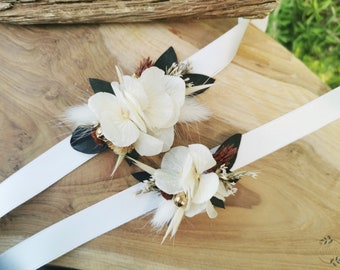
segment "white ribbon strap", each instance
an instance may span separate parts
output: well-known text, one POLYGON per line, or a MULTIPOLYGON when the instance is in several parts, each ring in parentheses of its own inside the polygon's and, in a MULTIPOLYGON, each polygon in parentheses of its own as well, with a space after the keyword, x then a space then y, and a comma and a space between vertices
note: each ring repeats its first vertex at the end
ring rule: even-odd
MULTIPOLYGON (((69 144, 69 138, 67 138, 15 173, 0 184, 0 218, 10 211, 41 192, 84 163, 93 157, 94 155, 83 154, 73 150, 69 144)), ((241 41, 247 27, 249 21, 244 19, 240 19, 237 25, 220 37, 200 50, 186 61, 190 61, 193 68, 192 72, 204 74, 208 76, 213 76, 228 65, 232 60, 236 54, 241 41)))
POLYGON ((157 207, 160 197, 154 193, 148 193, 137 195, 136 193, 143 188, 143 184, 140 183, 83 210, 65 219, 60 221, 36 234, 0 255, 0 270, 27 270, 36 269, 83 244, 99 236, 152 210, 157 207))
POLYGON ((218 38, 214 41, 209 44, 201 50, 187 59, 187 61, 191 64, 192 68, 189 72, 204 74, 213 77, 227 66, 233 59, 236 54, 244 34, 246 30, 250 20, 239 18, 238 20, 238 24, 231 29, 223 35, 218 38))
POLYGON ((93 155, 84 154, 74 150, 70 145, 70 137, 68 137, 32 161, 9 177, 0 184, 0 218, 7 213, 44 190, 56 182, 82 164, 93 157, 93 155))
POLYGON ((237 158, 233 166, 234 170, 244 166, 273 152, 309 134, 334 121, 340 117, 340 86, 335 89, 320 97, 262 126, 248 132, 242 135, 242 139, 239 148, 237 158))
MULTIPOLYGON (((136 191, 143 187, 138 184, 75 214, 51 226, 27 239, 0 255, 0 270, 18 270, 35 269, 62 255, 94 238, 154 209, 158 204, 159 196, 152 192, 136 196, 136 191), (124 207, 121 207, 121 201, 124 201, 124 207)), ((233 169, 237 169, 258 159, 326 125, 340 117, 340 86, 330 92, 299 108, 243 135, 241 141, 238 156, 233 169)))

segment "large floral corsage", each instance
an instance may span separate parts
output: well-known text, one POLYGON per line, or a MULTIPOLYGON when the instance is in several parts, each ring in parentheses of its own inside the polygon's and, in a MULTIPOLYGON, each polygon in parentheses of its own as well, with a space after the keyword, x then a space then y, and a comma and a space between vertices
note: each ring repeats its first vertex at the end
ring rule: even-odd
POLYGON ((163 242, 168 235, 174 236, 184 216, 188 217, 192 217, 202 212, 206 212, 210 218, 214 218, 218 215, 213 206, 224 207, 224 199, 236 193, 237 189, 234 185, 242 176, 250 176, 254 178, 258 175, 253 172, 244 171, 236 172, 231 172, 230 170, 236 159, 237 153, 241 138, 241 134, 236 134, 225 141, 217 150, 213 155, 206 146, 199 144, 192 144, 187 147, 183 146, 178 146, 173 148, 165 154, 162 160, 160 169, 155 169, 149 166, 131 158, 135 164, 145 171, 133 174, 136 179, 145 183, 145 188, 140 192, 158 192, 162 197, 161 202, 156 210, 151 222, 153 227, 160 230, 167 226, 163 242))
POLYGON ((110 148, 119 156, 115 169, 128 153, 134 152, 139 155, 152 156, 169 150, 174 140, 174 125, 179 122, 194 122, 209 119, 210 111, 196 100, 195 96, 202 93, 214 83, 214 79, 204 75, 190 73, 190 63, 178 62, 175 50, 171 47, 154 63, 148 58, 143 60, 133 76, 123 75, 121 70, 116 67, 119 82, 108 82, 97 79, 90 79, 90 84, 95 94, 88 99, 88 104, 72 107, 66 113, 67 119, 78 125, 71 137, 71 144, 73 148, 81 152, 90 154, 98 153, 110 148))

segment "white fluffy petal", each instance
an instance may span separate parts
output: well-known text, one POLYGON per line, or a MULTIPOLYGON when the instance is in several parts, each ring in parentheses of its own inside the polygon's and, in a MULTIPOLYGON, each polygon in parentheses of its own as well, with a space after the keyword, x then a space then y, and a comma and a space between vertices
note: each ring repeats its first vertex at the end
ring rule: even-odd
POLYGON ((135 144, 135 148, 136 150, 140 155, 151 156, 159 154, 162 151, 163 147, 163 142, 157 138, 142 132, 140 132, 139 137, 135 144))
POLYGON ((183 187, 179 177, 171 171, 161 169, 157 169, 159 170, 156 170, 153 176, 155 180, 156 186, 161 190, 169 194, 176 194, 183 191, 183 187))
POLYGON ((209 149, 205 146, 201 144, 192 144, 188 146, 188 147, 197 171, 200 174, 209 169, 213 167, 216 163, 216 162, 211 153, 209 149))
POLYGON ((69 121, 73 123, 78 126, 79 125, 92 125, 97 123, 97 120, 95 114, 91 111, 87 105, 80 105, 78 106, 74 106, 68 109, 65 113, 65 118, 69 121))
POLYGON ((209 201, 211 197, 213 197, 217 190, 218 190, 219 184, 219 179, 216 173, 209 173, 207 174, 202 174, 200 178, 198 189, 194 197, 193 198, 192 202, 198 204, 203 203, 209 201))
POLYGON ((196 122, 208 120, 211 114, 211 113, 205 106, 201 104, 193 97, 186 97, 185 100, 184 104, 181 108, 178 121, 181 122, 196 122))

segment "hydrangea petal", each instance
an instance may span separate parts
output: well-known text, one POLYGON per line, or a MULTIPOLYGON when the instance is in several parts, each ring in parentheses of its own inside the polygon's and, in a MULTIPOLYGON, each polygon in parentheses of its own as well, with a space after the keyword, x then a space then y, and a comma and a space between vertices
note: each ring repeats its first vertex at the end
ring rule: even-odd
POLYGON ((164 71, 156 67, 151 67, 145 70, 144 70, 140 77, 140 80, 148 96, 156 95, 160 93, 164 92, 164 71))
POLYGON ((111 82, 111 86, 115 95, 116 95, 116 92, 121 90, 119 90, 120 88, 120 84, 119 83, 114 81, 115 82, 111 82))
POLYGON ((167 128, 174 125, 178 120, 181 106, 183 105, 185 96, 185 84, 182 78, 165 75, 163 71, 155 67, 151 67, 143 72, 140 78, 149 100, 149 106, 145 110, 145 114, 150 125, 150 127, 167 128))
POLYGON ((182 161, 183 163, 182 179, 183 185, 184 190, 189 198, 190 199, 194 196, 194 192, 196 191, 198 183, 198 176, 196 172, 195 168, 191 155, 189 154, 186 159, 182 161))
POLYGON ((173 144, 174 138, 174 128, 172 125, 172 127, 164 129, 160 129, 150 132, 150 136, 151 135, 163 141, 163 147, 162 152, 166 152, 170 150, 170 149, 173 144))
POLYGON ((183 187, 181 182, 178 176, 171 171, 161 169, 157 169, 159 170, 156 170, 153 176, 155 179, 156 186, 161 190, 169 194, 176 194, 183 191, 183 187))
POLYGON ((124 94, 124 85, 122 85, 117 82, 111 82, 111 86, 113 90, 115 95, 114 95, 121 105, 121 106, 128 107, 128 103, 124 94))
POLYGON ((142 132, 146 132, 147 130, 146 126, 143 119, 143 115, 144 115, 139 105, 138 104, 129 93, 125 93, 126 100, 125 101, 129 109, 129 116, 130 118, 137 126, 142 132))
POLYGON ((103 92, 99 92, 91 96, 88 100, 88 106, 92 112, 93 111, 97 116, 101 112, 106 110, 110 110, 111 108, 115 108, 116 106, 120 106, 119 102, 115 96, 111 94, 103 92))
POLYGON ((141 111, 140 107, 136 101, 132 96, 132 95, 128 93, 124 93, 124 86, 121 85, 116 82, 112 82, 111 85, 116 96, 115 98, 116 98, 120 105, 121 106, 125 108, 129 111, 129 116, 130 118, 137 126, 142 132, 146 132, 146 127, 143 120, 141 118, 139 114, 139 111, 141 111), (127 96, 132 98, 128 98, 127 98, 127 96))
POLYGON ((142 83, 136 78, 134 78, 130 76, 123 76, 124 86, 124 90, 132 96, 142 109, 144 109, 148 104, 149 103, 148 98, 144 90, 142 83))
POLYGON ((162 160, 161 167, 162 169, 166 169, 178 173, 182 173, 184 164, 183 161, 186 160, 187 156, 189 155, 189 151, 187 147, 182 146, 178 146, 173 148, 168 152, 166 153, 165 154, 162 160))
POLYGON ((99 122, 101 123, 105 120, 107 123, 111 122, 111 125, 115 125, 122 121, 127 120, 129 115, 129 112, 122 102, 120 102, 117 97, 113 95, 108 93, 100 92, 90 97, 88 101, 88 106, 90 110, 94 112, 99 122))
POLYGON ((100 122, 104 136, 116 146, 121 147, 126 147, 136 142, 139 136, 140 132, 133 122, 127 119, 127 120, 114 119, 116 121, 113 121, 113 116, 112 111, 107 112, 100 113, 100 122))
POLYGON ((169 119, 168 124, 171 125, 175 125, 179 120, 182 106, 183 107, 185 100, 185 83, 182 78, 174 76, 170 76, 166 75, 165 77, 164 75, 165 89, 166 93, 168 93, 172 100, 173 104, 173 115, 171 119, 169 119))
POLYGON ((171 98, 166 92, 161 94, 154 94, 148 96, 150 104, 144 111, 145 116, 147 124, 152 128, 167 128, 174 125, 173 120, 175 115, 179 110, 175 107, 171 98))
POLYGON ((157 138, 154 137, 148 134, 142 132, 141 131, 138 139, 135 144, 135 148, 136 150, 140 155, 151 156, 159 154, 162 151, 163 147, 163 142, 157 138))
POLYGON ((211 197, 215 194, 218 189, 219 185, 219 179, 216 173, 209 173, 207 174, 202 174, 200 178, 199 185, 196 193, 193 199, 193 202, 199 204, 210 200, 211 197))
POLYGON ((188 206, 186 210, 185 211, 185 216, 190 217, 192 217, 196 215, 205 211, 205 203, 203 203, 199 204, 191 203, 189 207, 188 206))
POLYGON ((225 187, 222 181, 219 181, 219 186, 215 194, 213 195, 217 198, 223 201, 225 200, 225 198, 229 196, 228 192, 227 192, 225 187))
POLYGON ((216 163, 209 149, 205 146, 201 144, 190 144, 189 147, 190 153, 192 157, 198 174, 200 174, 209 169, 213 167, 216 163))
POLYGON ((216 218, 217 216, 217 212, 214 207, 210 201, 209 200, 206 204, 206 211, 210 219, 211 218, 216 218))
POLYGON ((186 88, 184 80, 181 77, 177 76, 173 76, 165 75, 164 78, 165 86, 165 90, 172 98, 175 102, 181 106, 183 106, 185 99, 185 94, 186 88))
POLYGON ((195 189, 195 185, 197 181, 195 179, 195 172, 192 160, 187 147, 182 146, 178 146, 173 148, 168 152, 164 156, 162 160, 161 168, 167 171, 172 173, 180 184, 181 188, 178 192, 182 191, 186 192, 189 197, 191 197, 195 189))

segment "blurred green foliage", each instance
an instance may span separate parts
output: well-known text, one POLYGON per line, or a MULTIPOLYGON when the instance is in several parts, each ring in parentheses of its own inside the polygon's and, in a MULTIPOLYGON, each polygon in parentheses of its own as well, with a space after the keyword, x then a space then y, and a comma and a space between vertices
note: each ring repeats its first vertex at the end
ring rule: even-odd
POLYGON ((270 15, 267 31, 271 36, 292 52, 300 59, 327 84, 333 88, 340 85, 340 0, 325 0, 321 1, 313 0, 282 0, 277 9, 270 15))

